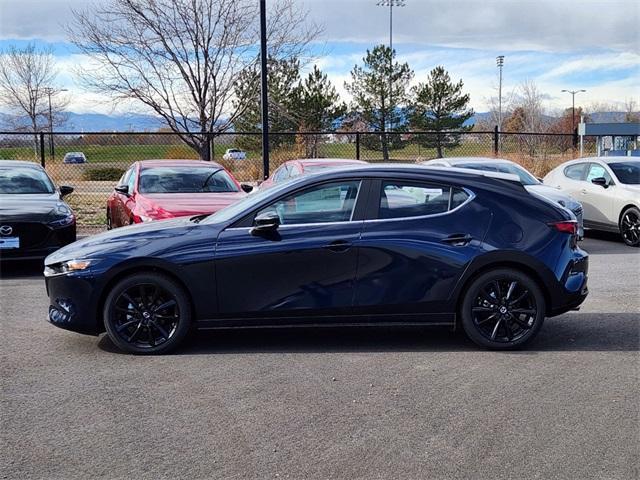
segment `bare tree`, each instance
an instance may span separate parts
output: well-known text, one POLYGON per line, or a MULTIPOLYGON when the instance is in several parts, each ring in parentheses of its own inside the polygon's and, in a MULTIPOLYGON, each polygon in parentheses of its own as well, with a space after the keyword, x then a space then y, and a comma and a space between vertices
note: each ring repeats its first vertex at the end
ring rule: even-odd
POLYGON ((630 122, 635 123, 640 122, 640 113, 638 110, 638 105, 634 98, 627 98, 624 103, 625 114, 624 119, 625 122, 630 122))
MULTIPOLYGON (((0 52, 0 104, 8 111, 8 120, 14 129, 35 132, 48 128, 50 123, 49 116, 51 112, 51 124, 55 125, 61 123, 65 120, 64 111, 67 101, 60 95, 60 91, 52 88, 57 72, 55 68, 53 53, 50 48, 38 50, 34 44, 29 44, 21 49, 10 45, 7 50, 0 52), (49 95, 51 103, 51 111, 49 109, 49 95)), ((35 147, 37 149, 37 137, 34 135, 35 147)))
MULTIPOLYGON (((133 100, 141 103, 163 118, 167 125, 204 159, 210 158, 206 133, 227 131, 247 107, 248 101, 235 98, 234 85, 241 72, 255 69, 259 59, 258 2, 250 0, 113 0, 106 5, 96 5, 84 11, 73 11, 74 19, 68 29, 71 41, 94 61, 95 67, 84 68, 80 75, 85 85, 91 90, 109 95, 117 101, 133 100)), ((289 58, 302 55, 309 42, 317 36, 320 28, 307 21, 307 12, 295 7, 294 0, 271 1, 267 29, 270 56, 274 58, 289 58)))

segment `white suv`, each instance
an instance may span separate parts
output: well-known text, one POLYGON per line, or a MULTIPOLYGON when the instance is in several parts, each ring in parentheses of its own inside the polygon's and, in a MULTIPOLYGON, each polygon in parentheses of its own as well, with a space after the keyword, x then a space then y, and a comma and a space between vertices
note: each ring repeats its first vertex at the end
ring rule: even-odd
POLYGON ((544 177, 544 183, 562 190, 582 202, 584 223, 585 227, 605 231, 619 232, 626 243, 632 246, 640 247, 640 160, 629 157, 594 157, 578 159, 561 164, 544 177))

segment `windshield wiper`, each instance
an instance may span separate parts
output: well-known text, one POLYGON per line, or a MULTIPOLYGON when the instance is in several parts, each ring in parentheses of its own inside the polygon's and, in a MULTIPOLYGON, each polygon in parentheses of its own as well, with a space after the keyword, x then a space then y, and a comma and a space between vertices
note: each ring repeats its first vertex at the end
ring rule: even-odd
POLYGON ((189 218, 189 222, 190 221, 194 223, 198 223, 202 220, 209 216, 211 214, 200 214, 189 218))
POLYGON ((221 168, 214 170, 206 179, 200 189, 202 191, 204 191, 204 189, 207 185, 208 183, 214 175, 223 170, 224 169, 221 168))

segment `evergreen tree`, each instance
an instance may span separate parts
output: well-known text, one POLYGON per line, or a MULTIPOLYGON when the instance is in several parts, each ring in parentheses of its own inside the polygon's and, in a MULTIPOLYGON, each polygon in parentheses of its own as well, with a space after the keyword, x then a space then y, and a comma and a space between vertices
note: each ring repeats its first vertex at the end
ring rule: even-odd
POLYGON ((415 130, 439 132, 432 136, 422 139, 420 143, 429 148, 437 148, 437 157, 442 157, 444 147, 450 148, 460 144, 460 135, 451 132, 458 131, 469 131, 473 126, 464 127, 464 123, 473 116, 473 109, 469 108, 470 95, 463 93, 463 82, 454 83, 447 72, 441 65, 431 71, 426 83, 420 83, 412 89, 414 98, 410 116, 411 127, 415 130))
POLYGON ((380 132, 379 139, 367 147, 382 150, 384 160, 389 161, 389 148, 400 148, 399 135, 388 138, 387 131, 403 131, 405 127, 405 122, 402 110, 407 101, 407 86, 414 74, 407 63, 392 63, 396 53, 388 47, 383 45, 378 45, 371 51, 367 50, 362 66, 355 65, 351 72, 352 82, 345 82, 345 88, 353 95, 352 109, 373 131, 380 132))

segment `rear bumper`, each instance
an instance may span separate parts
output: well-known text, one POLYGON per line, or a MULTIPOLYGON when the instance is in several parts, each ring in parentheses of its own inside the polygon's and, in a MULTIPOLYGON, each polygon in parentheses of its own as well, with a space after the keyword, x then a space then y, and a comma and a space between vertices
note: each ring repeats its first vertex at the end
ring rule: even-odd
POLYGON ((562 314, 574 309, 581 305, 588 295, 588 269, 589 263, 587 254, 579 249, 575 251, 574 257, 569 262, 561 278, 549 309, 548 316, 554 316, 562 314))

